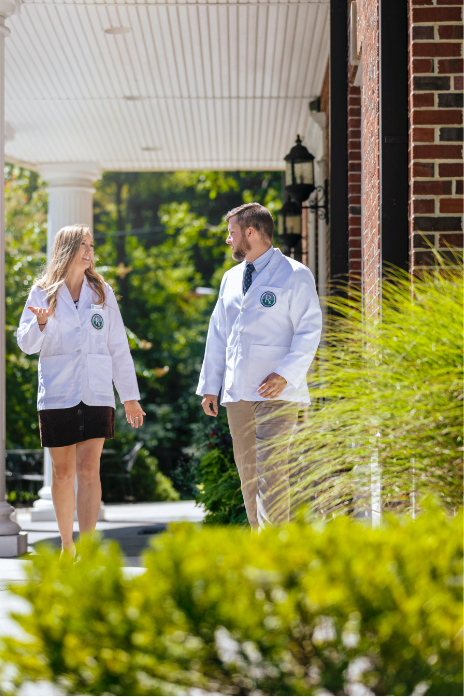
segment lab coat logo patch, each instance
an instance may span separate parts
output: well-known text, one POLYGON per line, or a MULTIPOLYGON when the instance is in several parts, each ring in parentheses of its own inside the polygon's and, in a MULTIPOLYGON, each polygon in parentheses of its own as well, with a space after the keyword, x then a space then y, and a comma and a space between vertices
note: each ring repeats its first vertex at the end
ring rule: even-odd
POLYGON ((91 319, 91 323, 94 328, 98 330, 102 329, 104 324, 104 322, 102 316, 98 314, 94 314, 91 319))
POLYGON ((260 299, 261 303, 264 307, 271 307, 276 304, 276 295, 271 291, 267 291, 262 294, 260 299))

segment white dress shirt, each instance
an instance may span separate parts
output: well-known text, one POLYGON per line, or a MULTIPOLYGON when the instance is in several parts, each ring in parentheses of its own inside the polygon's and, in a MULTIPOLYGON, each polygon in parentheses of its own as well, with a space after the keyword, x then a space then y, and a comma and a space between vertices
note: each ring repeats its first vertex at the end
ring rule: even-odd
MULTIPOLYGON (((252 286, 256 279, 259 275, 264 269, 270 261, 273 255, 274 249, 272 246, 270 248, 253 262, 254 270, 252 273, 251 282, 252 286)), ((244 273, 245 277, 246 268, 249 262, 245 262, 244 273)))

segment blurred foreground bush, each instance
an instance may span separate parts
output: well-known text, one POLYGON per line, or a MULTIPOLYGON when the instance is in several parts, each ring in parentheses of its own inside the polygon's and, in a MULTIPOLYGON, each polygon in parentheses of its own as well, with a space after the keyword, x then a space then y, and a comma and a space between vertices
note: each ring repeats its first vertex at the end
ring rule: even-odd
POLYGON ((461 588, 462 516, 448 518, 439 510, 429 510, 414 521, 405 517, 390 517, 374 530, 344 517, 316 526, 293 525, 251 537, 236 528, 173 526, 167 534, 153 540, 153 548, 145 557, 147 572, 129 581, 121 572, 121 558, 116 545, 85 541, 81 549, 83 561, 73 566, 70 559, 61 562, 55 552, 44 551, 33 559, 29 586, 11 590, 29 601, 32 613, 15 619, 29 635, 23 640, 3 639, 2 658, 9 674, 14 666, 16 687, 26 680, 50 680, 68 695, 154 695, 185 694, 193 687, 228 695, 311 695, 315 694, 354 695, 461 695, 462 686, 461 588))

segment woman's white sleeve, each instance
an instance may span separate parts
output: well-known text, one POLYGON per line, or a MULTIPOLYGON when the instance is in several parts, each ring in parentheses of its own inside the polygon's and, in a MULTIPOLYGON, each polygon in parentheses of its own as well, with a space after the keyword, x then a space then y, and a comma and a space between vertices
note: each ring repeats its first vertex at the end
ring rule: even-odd
POLYGON ((112 290, 106 285, 106 303, 110 320, 109 324, 108 347, 112 360, 113 380, 121 401, 123 403, 130 400, 139 400, 140 398, 135 369, 129 346, 127 337, 124 325, 117 301, 112 290))
POLYGON ((47 332, 47 323, 41 332, 39 328, 37 318, 32 311, 28 309, 28 305, 44 308, 48 308, 48 303, 45 297, 45 293, 36 286, 34 286, 29 295, 21 316, 19 327, 17 331, 17 343, 21 350, 27 354, 33 354, 40 351, 47 332))

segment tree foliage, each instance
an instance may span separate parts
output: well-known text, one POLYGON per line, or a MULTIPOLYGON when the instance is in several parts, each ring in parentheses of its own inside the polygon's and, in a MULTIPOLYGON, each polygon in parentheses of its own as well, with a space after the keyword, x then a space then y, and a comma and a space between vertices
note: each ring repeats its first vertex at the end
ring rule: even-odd
POLYGON ((16 340, 16 333, 21 313, 32 283, 46 260, 46 193, 36 173, 7 165, 5 169, 5 274, 6 296, 6 443, 9 448, 29 448, 40 447, 36 406, 37 400, 37 355, 27 356, 19 350, 16 340))

